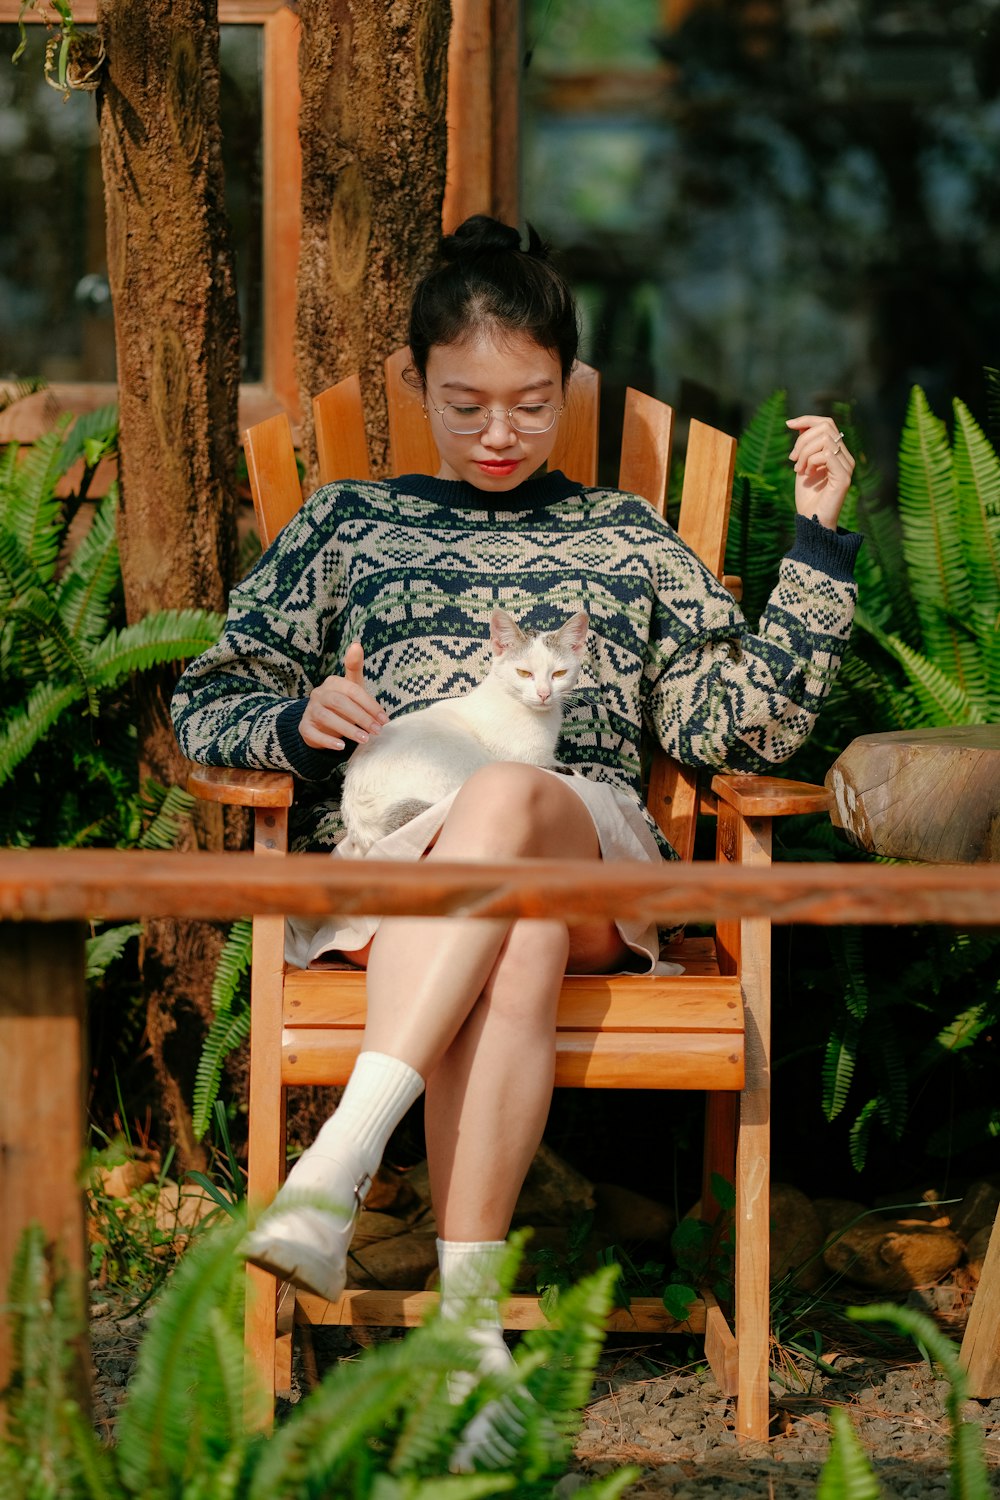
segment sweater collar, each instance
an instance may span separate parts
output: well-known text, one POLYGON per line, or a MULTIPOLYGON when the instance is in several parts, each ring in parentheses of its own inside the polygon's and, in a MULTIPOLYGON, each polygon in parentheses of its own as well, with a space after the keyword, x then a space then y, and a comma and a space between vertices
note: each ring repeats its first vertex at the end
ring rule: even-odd
POLYGON ((580 493, 581 486, 568 478, 558 469, 530 478, 512 490, 500 493, 481 490, 466 481, 441 479, 436 477, 417 474, 404 475, 392 482, 393 488, 401 494, 414 495, 452 509, 485 512, 515 512, 535 511, 580 493))

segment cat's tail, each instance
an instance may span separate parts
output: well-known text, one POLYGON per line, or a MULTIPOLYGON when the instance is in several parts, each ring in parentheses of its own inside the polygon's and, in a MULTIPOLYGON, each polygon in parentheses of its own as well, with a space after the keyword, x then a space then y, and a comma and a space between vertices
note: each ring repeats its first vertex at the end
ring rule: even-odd
POLYGON ((375 842, 402 827, 433 804, 429 801, 417 799, 403 799, 377 810, 363 804, 363 799, 354 800, 348 805, 345 798, 344 812, 346 829, 359 854, 365 855, 375 842))

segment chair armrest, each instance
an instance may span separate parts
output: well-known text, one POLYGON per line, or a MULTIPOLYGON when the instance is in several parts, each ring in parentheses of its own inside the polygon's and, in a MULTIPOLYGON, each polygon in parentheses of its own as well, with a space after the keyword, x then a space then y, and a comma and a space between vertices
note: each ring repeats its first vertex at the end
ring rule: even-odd
POLYGON ((772 817, 803 813, 828 812, 833 804, 832 794, 825 787, 776 777, 725 773, 714 776, 711 786, 718 798, 732 807, 744 817, 772 817))
POLYGON ((232 768, 201 766, 191 767, 186 784, 189 792, 205 801, 239 806, 287 808, 292 805, 294 793, 294 779, 290 773, 252 771, 232 768))

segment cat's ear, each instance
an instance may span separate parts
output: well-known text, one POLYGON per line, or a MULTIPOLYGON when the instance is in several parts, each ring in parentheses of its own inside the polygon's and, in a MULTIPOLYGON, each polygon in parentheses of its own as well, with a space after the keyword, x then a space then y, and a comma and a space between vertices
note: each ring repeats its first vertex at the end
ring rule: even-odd
POLYGON ((570 618, 559 630, 556 634, 556 638, 562 646, 578 655, 582 655, 585 645, 589 624, 589 618, 586 612, 580 611, 570 618))
POLYGON ((509 613, 498 607, 492 613, 490 625, 490 637, 494 654, 499 655, 514 646, 522 644, 527 638, 509 613))

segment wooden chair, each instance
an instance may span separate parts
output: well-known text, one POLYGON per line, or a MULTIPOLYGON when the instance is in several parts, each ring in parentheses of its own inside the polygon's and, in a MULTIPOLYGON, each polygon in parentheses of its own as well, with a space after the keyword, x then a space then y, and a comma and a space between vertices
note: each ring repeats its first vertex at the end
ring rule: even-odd
MULTIPOLYGON (((679 977, 567 977, 558 1012, 556 1084, 578 1088, 705 1089, 707 1098, 702 1203, 712 1213, 711 1174, 718 1173, 736 1186, 735 1334, 710 1293, 693 1305, 685 1325, 674 1324, 659 1299, 634 1299, 630 1310, 612 1314, 612 1328, 703 1332, 708 1360, 723 1391, 738 1396, 737 1427, 744 1437, 764 1438, 768 1422, 769 1279, 769 923, 760 919, 720 923, 713 938, 684 938, 672 954, 685 968, 679 977)), ((360 1047, 364 1018, 364 974, 345 968, 290 969, 283 960, 283 920, 267 916, 254 921, 248 1195, 259 1205, 270 1201, 285 1173, 284 1099, 289 1085, 344 1084, 360 1047)), ((769 864, 773 816, 826 808, 825 790, 774 778, 719 775, 700 793, 696 775, 657 754, 649 786, 649 806, 668 839, 684 858, 692 857, 697 812, 717 812, 717 859, 757 866, 769 864)), ((277 1390, 288 1387, 292 1317, 312 1323, 407 1326, 420 1321, 436 1293, 347 1291, 336 1304, 277 1285, 274 1278, 252 1267, 246 1331, 250 1356, 277 1390)), ((727 435, 692 421, 687 446, 679 530, 717 576, 721 575, 736 445, 727 435)), ((200 797, 254 808, 254 850, 264 858, 284 856, 294 779, 289 775, 194 768, 187 785, 200 797)), ((302 502, 288 418, 277 416, 246 431, 245 446, 262 541, 269 543, 302 502)), ((665 404, 629 390, 624 425, 619 485, 644 496, 663 514, 674 416, 665 404)), ((358 380, 354 376, 316 397, 314 407, 321 480, 369 475, 358 380)), ((393 472, 436 472, 437 456, 418 398, 400 378, 408 356, 402 351, 385 362, 393 472)), ((583 483, 596 482, 598 374, 585 366, 576 369, 552 464, 583 483)), ((505 1327, 526 1328, 543 1320, 535 1298, 515 1297, 505 1307, 505 1327)))

